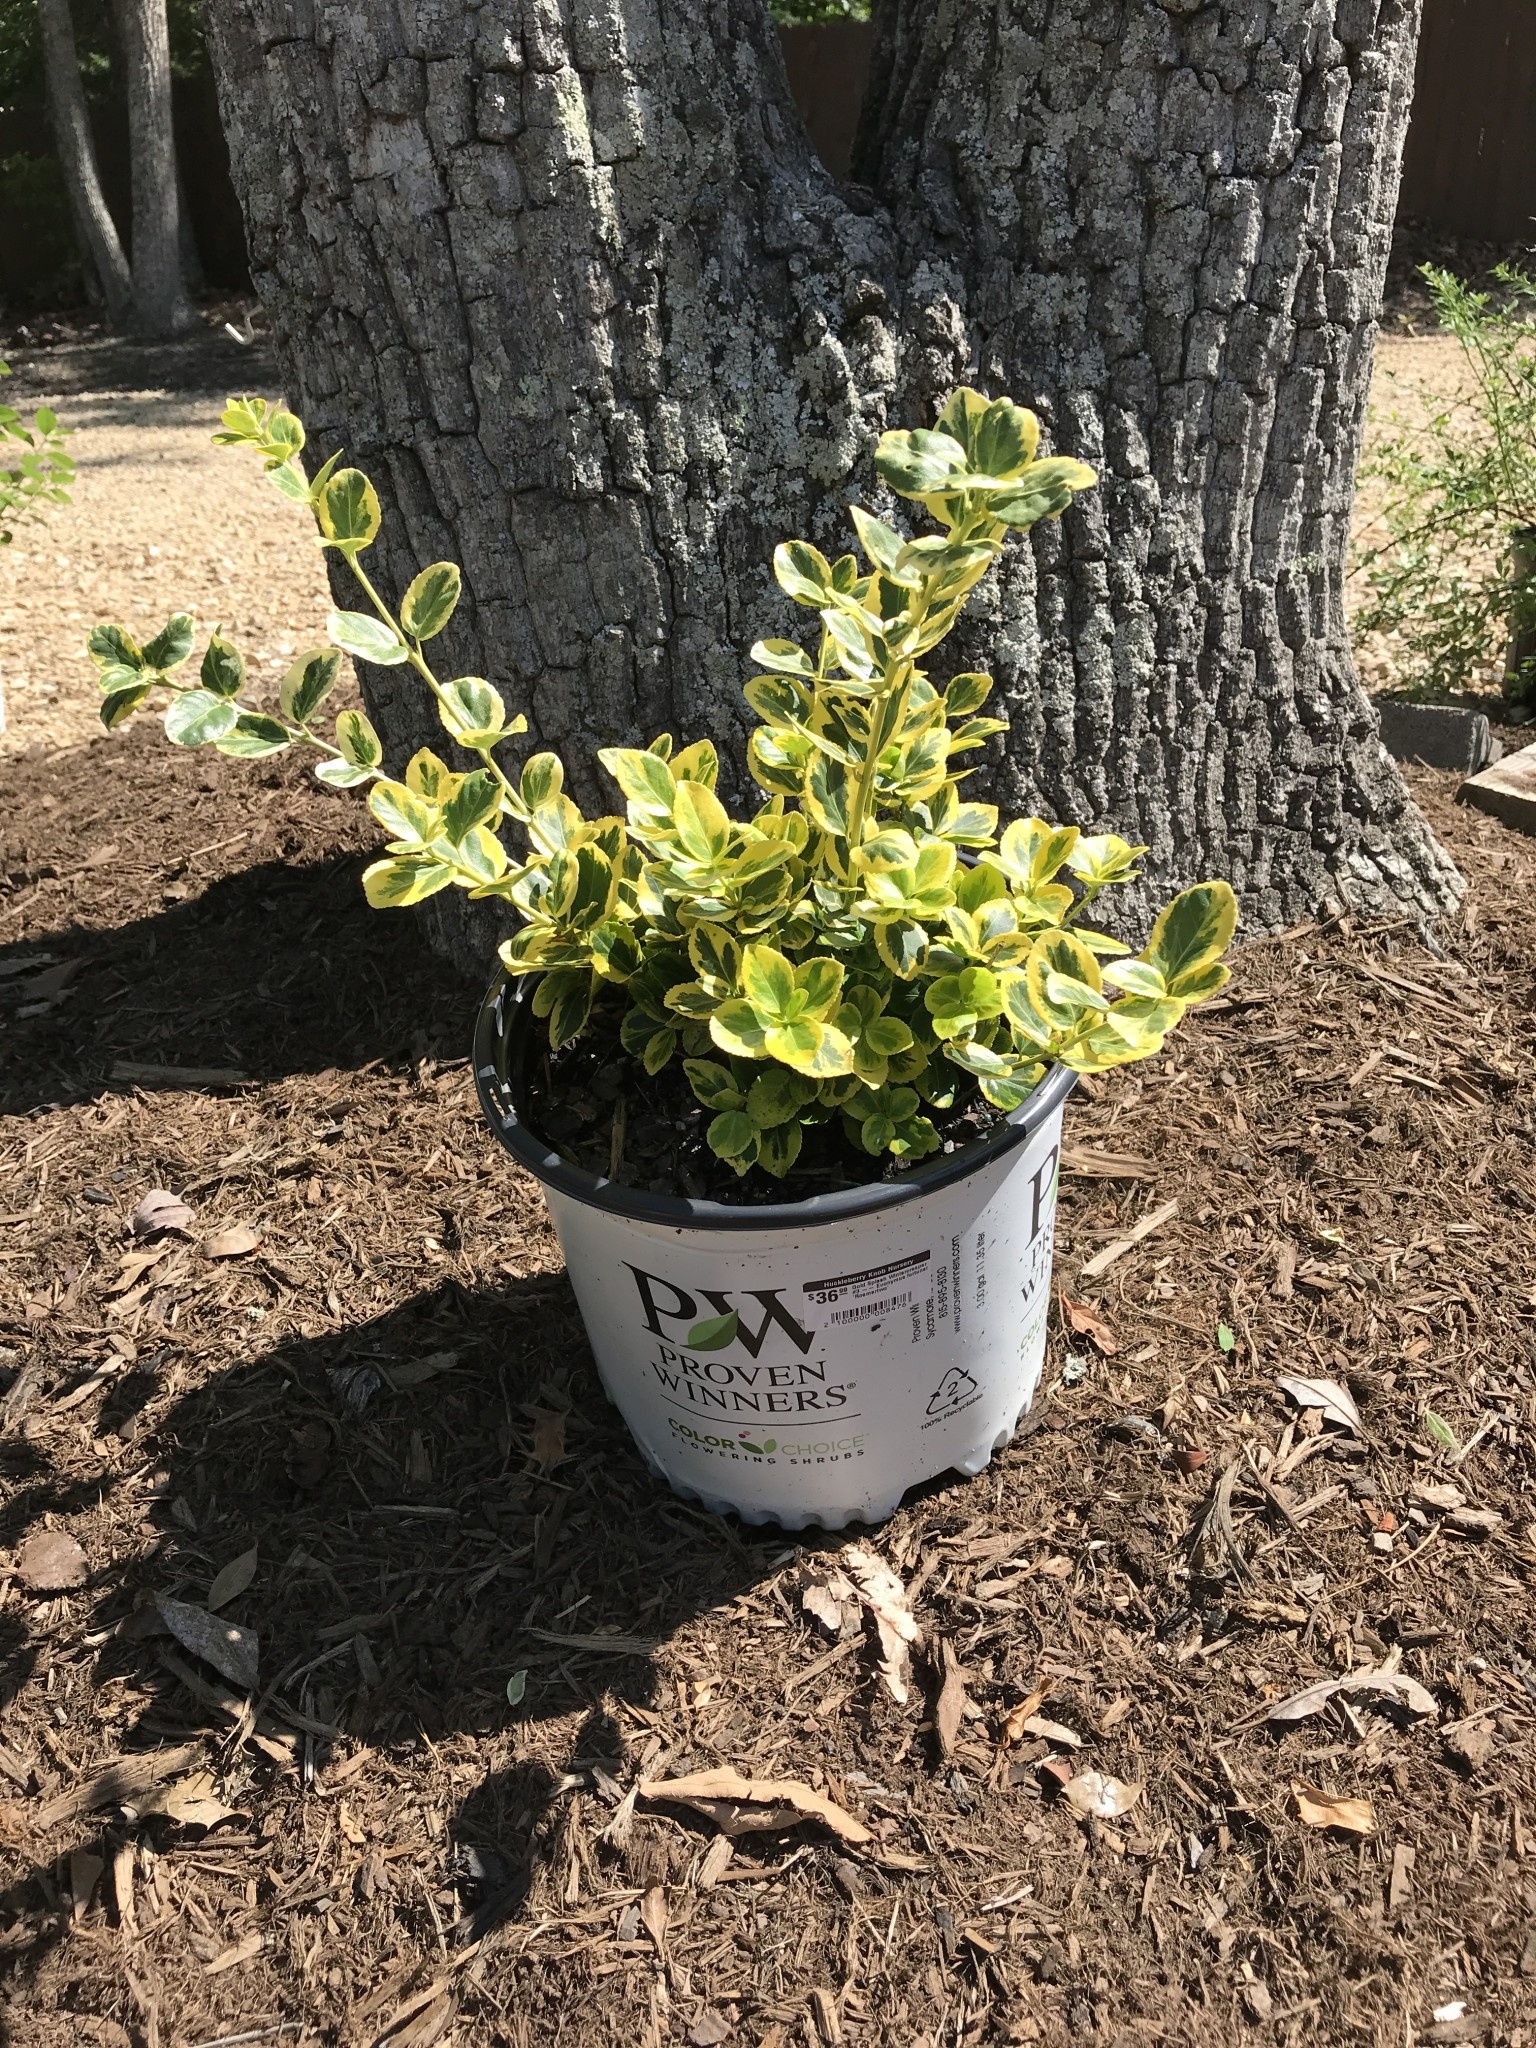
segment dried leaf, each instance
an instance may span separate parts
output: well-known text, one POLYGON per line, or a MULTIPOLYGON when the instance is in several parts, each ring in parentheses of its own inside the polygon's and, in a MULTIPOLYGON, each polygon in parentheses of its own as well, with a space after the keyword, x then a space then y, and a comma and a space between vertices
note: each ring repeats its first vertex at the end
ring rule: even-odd
POLYGON ((129 1290, 150 1270, 167 1257, 175 1247, 164 1245, 147 1251, 123 1255, 119 1273, 103 1291, 108 1296, 114 1296, 129 1290))
POLYGON ((139 1202, 130 1219, 130 1230, 134 1236, 151 1236, 167 1230, 189 1234, 194 1220, 193 1212, 187 1204, 167 1189, 151 1189, 139 1202))
POLYGON ((1374 1810, 1370 1800, 1348 1798, 1329 1794, 1305 1781, 1295 1780, 1291 1787, 1299 1817, 1306 1825, 1320 1829, 1335 1828, 1363 1835, 1375 1832, 1374 1810))
POLYGON ((258 1564, 258 1546, 253 1545, 219 1570, 207 1595, 207 1606, 210 1612, 217 1610, 247 1590, 253 1582, 258 1564))
POLYGON ((706 2009, 690 2027, 687 2038, 692 2048, 717 2048, 731 2037, 734 2030, 729 2020, 716 2010, 706 2009))
POLYGON ((1090 1768, 1077 1774, 1062 1787, 1064 1799, 1080 1814, 1104 1820, 1118 1818, 1129 1812, 1142 1795, 1141 1785, 1130 1785, 1090 1768))
POLYGON ((243 1256, 255 1250, 262 1243, 262 1234, 248 1225, 241 1224, 229 1227, 212 1235, 203 1244, 204 1255, 211 1259, 222 1259, 243 1256))
POLYGON ((168 1628, 182 1645, 238 1687, 248 1691, 256 1686, 258 1674, 258 1636, 189 1604, 160 1595, 155 1603, 168 1628))
POLYGON ((395 1391, 417 1386, 457 1366, 461 1355, 458 1351, 447 1350, 434 1353, 420 1359, 382 1368, 382 1376, 395 1391))
POLYGON ((838 1559, 875 1621, 881 1650, 880 1676, 897 1704, 905 1705, 909 1696, 910 1648, 922 1643, 922 1630, 913 1615, 903 1583, 880 1556, 860 1544, 847 1545, 838 1559))
POLYGON ((567 1456, 565 1441, 566 1415, 561 1411, 539 1407, 531 1410, 535 1424, 532 1458, 546 1473, 559 1465, 567 1456))
POLYGON ((1118 1350, 1118 1340, 1112 1328, 1091 1304, 1073 1300, 1063 1288, 1059 1296, 1063 1314, 1069 1328, 1075 1335, 1086 1336, 1104 1355, 1112 1355, 1118 1350))
POLYGON ((1433 1695, 1419 1683, 1396 1669, 1387 1667, 1363 1667, 1341 1677, 1321 1680, 1274 1704, 1268 1710, 1266 1718, 1270 1723, 1294 1723, 1321 1711, 1334 1696, 1342 1692, 1377 1692, 1387 1694, 1416 1714, 1435 1715, 1439 1711, 1433 1695))
POLYGON ((656 1884, 647 1890, 640 1901, 640 1920, 652 1940, 658 1955, 664 1959, 666 1952, 665 1938, 669 1919, 669 1912, 665 1887, 656 1884))
POLYGON ((35 1592, 59 1592, 83 1585, 87 1577, 86 1556, 77 1541, 62 1530, 53 1529, 40 1532, 26 1539, 17 1550, 16 1568, 23 1585, 35 1592))
POLYGON ((1061 1747, 1076 1749, 1082 1747, 1082 1737, 1075 1731, 1061 1724, 1038 1715, 1032 1715, 1022 1724, 1022 1732, 1053 1743, 1061 1747))
POLYGON ((1346 1387, 1334 1379, 1277 1375, 1277 1384, 1296 1404, 1303 1407, 1320 1409, 1324 1418, 1354 1432, 1363 1433, 1363 1426, 1354 1400, 1346 1387))
POLYGON ((1048 1687, 1039 1687, 1010 1710, 1003 1724, 1001 1740, 1006 1745, 1018 1745, 1023 1739, 1029 1724, 1048 1695, 1048 1687))
POLYGON ((941 1755, 946 1761, 952 1756, 963 1718, 969 1702, 960 1668, 952 1645, 945 1639, 939 1646, 940 1662, 943 1673, 943 1679, 934 1714, 934 1724, 941 1755))
POLYGON ((798 1780, 752 1780, 727 1767, 673 1779, 642 1781, 637 1789, 644 1798, 673 1801, 692 1806, 755 1806, 786 1810, 797 1819, 817 1819, 845 1840, 858 1845, 872 1840, 871 1832, 841 1807, 798 1780))
POLYGON ((224 1804, 216 1795, 212 1773, 200 1771, 169 1785, 156 1786, 124 1805, 138 1819, 157 1814, 182 1824, 211 1827, 241 1811, 224 1804))
POLYGON ((78 1849, 71 1853, 69 1860, 69 1887, 72 1905, 72 1918, 79 1921, 86 1913, 105 1866, 100 1856, 83 1849, 78 1849))

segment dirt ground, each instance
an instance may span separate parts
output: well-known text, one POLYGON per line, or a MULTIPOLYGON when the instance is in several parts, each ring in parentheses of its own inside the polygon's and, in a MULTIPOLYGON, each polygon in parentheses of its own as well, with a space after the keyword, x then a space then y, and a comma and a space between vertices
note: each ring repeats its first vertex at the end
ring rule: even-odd
MULTIPOLYGON (((163 611, 208 572, 165 487, 200 495, 192 452, 216 391, 187 398, 167 479, 137 474, 131 401, 102 401, 102 461, 11 586, 14 751, 0 773, 0 2038, 11 2048, 207 2048, 268 2041, 310 2048, 970 2047, 1001 2042, 1536 2047, 1536 1170, 1530 1073, 1536 1050, 1536 844, 1454 804, 1448 779, 1414 779, 1471 890, 1438 958, 1401 931, 1307 926, 1242 951, 1235 980, 1156 1064, 1086 1086, 1072 1104, 1057 1273, 1065 1298, 1028 1431, 978 1479, 929 1486, 872 1539, 904 1583, 924 1636, 908 1703, 893 1699, 861 1625, 831 1635, 802 1603, 841 1545, 719 1523, 658 1489, 601 1397, 543 1205, 479 1120, 464 1047, 476 991, 428 956, 412 919, 368 913, 357 886, 367 820, 289 765, 225 763, 171 751, 152 727, 81 745, 73 638, 96 611, 163 611), (724 1766, 818 1791, 858 1823, 858 1842, 813 1823, 751 1833, 636 1787, 724 1766), (65 640, 20 588, 59 553, 82 565, 65 640), (135 1237, 129 1219, 156 1188, 187 1204, 180 1232, 135 1237), (1089 1770, 1135 1794, 1118 1818, 1077 1812, 1089 1770)), ((288 545, 276 500, 238 498, 240 462, 222 461, 218 544, 235 567, 199 601, 246 633, 288 545)))

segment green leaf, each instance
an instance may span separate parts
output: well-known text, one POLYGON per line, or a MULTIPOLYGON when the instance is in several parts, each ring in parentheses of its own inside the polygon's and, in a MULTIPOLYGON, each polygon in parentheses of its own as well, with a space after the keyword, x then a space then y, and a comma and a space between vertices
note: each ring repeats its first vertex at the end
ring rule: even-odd
POLYGON ((1454 1453, 1459 1453, 1461 1449, 1459 1439, 1449 1425, 1435 1411, 1425 1408, 1423 1420, 1426 1431, 1438 1444, 1454 1453))
POLYGON ((491 823, 499 814, 501 806, 501 791, 495 776, 483 769, 476 769, 464 777, 443 812, 443 827, 449 838, 456 843, 464 839, 473 828, 491 823))
POLYGON ((401 622, 407 632, 419 640, 426 640, 441 632, 448 623, 460 600, 462 581, 460 569, 451 562, 439 562, 424 569, 413 579, 401 603, 401 622))
POLYGON ((245 681, 246 667, 243 655, 228 641, 216 632, 211 636, 200 667, 200 679, 203 689, 216 696, 230 698, 237 696, 245 681))
POLYGON ((172 615, 166 625, 143 649, 143 665, 166 673, 181 665, 191 654, 195 636, 194 620, 190 613, 179 612, 172 615))
POLYGON ((1205 993, 1206 971, 1215 963, 1233 938, 1238 919, 1238 905, 1231 887, 1223 881, 1211 881, 1183 891, 1160 912, 1142 957, 1161 973, 1168 994, 1184 997, 1188 980, 1191 998, 1196 988, 1205 993))
POLYGON ((558 757, 550 752, 542 752, 532 756, 524 765, 518 789, 522 800, 531 813, 561 793, 563 786, 563 767, 558 757))
POLYGON ((354 555, 374 541, 381 524, 381 511, 376 492, 366 476, 355 468, 338 469, 330 476, 316 496, 315 510, 322 534, 345 554, 354 555))
POLYGON ((724 1111, 712 1119, 706 1130, 707 1142, 716 1155, 727 1160, 747 1158, 756 1148, 757 1129, 749 1116, 742 1110, 724 1111))
POLYGON ((1229 1325, 1223 1322, 1219 1322, 1216 1329, 1216 1336, 1219 1347, 1224 1354, 1230 1354, 1235 1348, 1237 1340, 1235 1334, 1229 1325))
POLYGON ((292 735, 280 721, 264 714, 241 713, 232 729, 214 742, 217 751, 229 757, 242 758, 261 758, 282 750, 292 743, 292 735))
POLYGON ((295 503, 308 506, 313 503, 311 488, 302 471, 295 463, 285 462, 267 469, 268 481, 286 498, 295 503))
POLYGON ((354 658, 380 666, 399 666, 408 660, 409 652, 405 644, 385 621, 370 615, 347 611, 333 611, 328 615, 327 630, 331 643, 354 658))
POLYGON ((515 1708, 523 1703, 527 1690, 528 1672, 525 1667, 511 1672, 506 1684, 505 1695, 508 1707, 515 1708))
POLYGON ((795 642, 784 639, 759 640, 750 650, 750 658, 757 665, 774 673, 810 679, 814 674, 814 665, 805 650, 795 642))
POLYGON ((336 743, 345 762, 363 769, 375 769, 381 764, 383 756, 382 743, 367 716, 359 710, 345 710, 338 715, 335 727, 336 743))
POLYGON ((697 1100, 703 1105, 716 1111, 742 1108, 743 1098, 730 1071, 718 1062, 704 1059, 688 1059, 683 1062, 683 1070, 697 1100))
POLYGON ((165 728, 168 738, 179 746, 192 747, 218 740, 233 729, 239 716, 235 706, 225 699, 203 690, 195 690, 178 695, 165 714, 165 728))
POLYGON ((734 1056, 755 1059, 766 1057, 767 1033, 749 1001, 733 1001, 722 1005, 709 1019, 709 1031, 712 1040, 720 1049, 734 1056))
POLYGON ((672 821, 684 851, 696 862, 714 863, 723 858, 729 846, 732 828, 729 816, 715 794, 700 782, 684 781, 677 786, 673 802, 672 821))
POLYGON ((798 1115, 812 1089, 796 1075, 779 1066, 773 1066, 757 1076, 748 1090, 745 1107, 755 1126, 761 1131, 783 1125, 798 1115))
POLYGON ((440 817, 435 808, 402 784, 390 781, 378 781, 370 791, 368 801, 370 811, 392 839, 416 846, 424 846, 436 836, 440 817))
POLYGON ((111 624, 99 624, 91 629, 87 641, 87 649, 92 659, 102 666, 118 665, 137 671, 144 666, 144 656, 138 645, 122 627, 111 624))
POLYGON ((781 588, 796 602, 819 609, 828 604, 834 592, 831 566, 818 549, 808 543, 799 540, 782 543, 776 548, 773 560, 775 576, 781 588))
POLYGON ((598 751, 598 759, 618 785, 625 798, 644 814, 656 818, 670 818, 677 788, 672 772, 667 762, 652 750, 605 748, 598 751))
POLYGON ((882 435, 876 449, 875 466, 882 479, 901 496, 920 497, 941 491, 969 467, 965 449, 947 434, 920 429, 909 431, 891 431, 882 435))
POLYGON ((726 1349, 736 1336, 739 1322, 738 1311, 732 1311, 696 1322, 690 1329, 684 1341, 687 1349, 694 1351, 709 1351, 726 1349))
POLYGON ((742 962, 742 983, 747 999, 763 1023, 788 1021, 796 988, 795 972, 789 961, 772 947, 754 944, 744 950, 742 962))
POLYGON ((98 713, 106 730, 113 730, 125 723, 151 693, 152 684, 134 682, 108 692, 101 700, 98 713))
POLYGON ((408 855, 388 858, 372 864, 364 871, 363 882, 366 899, 372 908, 405 907, 425 899, 452 883, 452 869, 428 855, 408 855))
POLYGON ((439 714, 444 727, 459 744, 471 750, 486 750, 513 736, 526 730, 526 720, 519 715, 508 722, 502 697, 486 680, 476 677, 461 677, 442 684, 439 705, 439 714))
POLYGON ((311 649, 298 657, 282 680, 279 692, 280 708, 287 717, 300 726, 307 726, 334 687, 340 672, 341 656, 332 649, 311 649))
POLYGON ((338 789, 347 789, 359 786, 371 780, 375 771, 367 767, 332 758, 328 758, 316 764, 314 769, 315 777, 327 786, 338 789))

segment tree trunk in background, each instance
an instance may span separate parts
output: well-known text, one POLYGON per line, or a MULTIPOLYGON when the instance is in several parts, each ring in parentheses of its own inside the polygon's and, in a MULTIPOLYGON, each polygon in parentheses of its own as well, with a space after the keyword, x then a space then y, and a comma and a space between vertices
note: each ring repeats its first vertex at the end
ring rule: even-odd
POLYGON ((132 289, 129 267, 99 180, 94 144, 81 82, 69 0, 38 0, 49 117, 82 260, 95 274, 110 323, 122 327, 130 312, 132 289))
POLYGON ((196 313, 187 294, 181 259, 180 204, 172 116, 169 40, 165 0, 113 0, 124 62, 132 180, 132 224, 133 330, 144 337, 167 338, 196 326, 196 313))
MULTIPOLYGON (((1417 0, 899 0, 880 10, 858 185, 838 187, 809 150, 762 0, 596 0, 569 15, 548 0, 427 0, 385 11, 325 0, 221 0, 208 24, 255 279, 319 454, 342 443, 393 500, 384 564, 397 589, 420 561, 458 558, 474 597, 454 626, 448 660, 497 681, 580 779, 589 749, 670 729, 736 747, 750 721, 739 695, 751 639, 799 623, 768 573, 773 543, 794 532, 841 549, 849 495, 875 496, 869 451, 884 425, 921 422, 964 379, 1038 406, 1057 448, 1097 464, 1103 487, 1009 556, 962 648, 995 669, 1015 725, 990 772, 997 797, 1149 842, 1154 895, 1213 872, 1238 886, 1252 932, 1335 905, 1429 918, 1454 903, 1460 885, 1381 749, 1349 655, 1341 592, 1346 532, 1413 69, 1417 0)), ((366 683, 394 755, 434 734, 435 717, 393 670, 366 683)))

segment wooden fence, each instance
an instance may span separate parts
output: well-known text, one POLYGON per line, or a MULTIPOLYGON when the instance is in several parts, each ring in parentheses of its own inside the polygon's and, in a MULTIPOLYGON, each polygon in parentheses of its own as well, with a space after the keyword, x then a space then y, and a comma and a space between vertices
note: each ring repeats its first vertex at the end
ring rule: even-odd
POLYGON ((1536 243, 1536 0, 1426 0, 1414 102, 1398 212, 1459 235, 1487 241, 1536 243))

